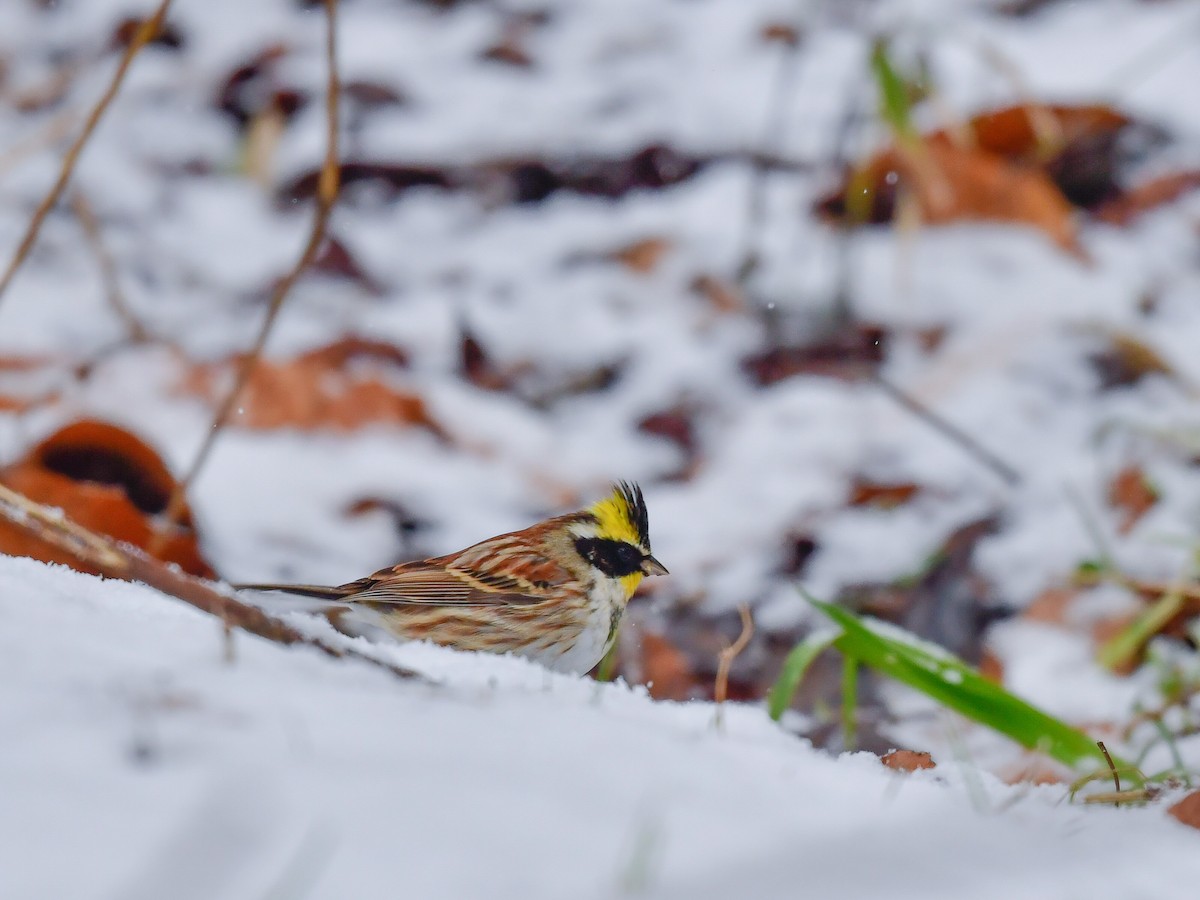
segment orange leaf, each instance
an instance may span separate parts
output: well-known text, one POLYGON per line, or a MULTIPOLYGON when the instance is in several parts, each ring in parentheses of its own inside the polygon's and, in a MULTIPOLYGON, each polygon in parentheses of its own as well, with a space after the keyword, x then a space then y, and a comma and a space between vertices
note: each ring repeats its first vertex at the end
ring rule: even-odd
POLYGON ((1128 225, 1141 215, 1153 209, 1174 201, 1185 193, 1200 188, 1200 170, 1188 170, 1155 178, 1124 193, 1101 206, 1095 213, 1100 220, 1116 225, 1128 225))
POLYGON ((850 497, 848 501, 850 506, 872 506, 889 509, 902 505, 912 499, 920 490, 920 486, 914 483, 881 483, 857 478, 852 482, 850 497))
MULTIPOLYGON (((63 509, 70 518, 87 528, 152 552, 158 537, 153 516, 163 513, 176 482, 156 452, 132 434, 106 422, 83 420, 67 426, 46 439, 21 460, 0 472, 0 481, 40 503, 63 509)), ((213 572, 200 553, 190 513, 185 507, 178 526, 163 542, 157 557, 195 575, 212 578, 213 572)), ((2 552, 78 567, 73 558, 8 523, 0 523, 0 548, 2 552)))
MULTIPOLYGON (((420 396, 393 387, 385 378, 386 372, 406 365, 404 352, 390 344, 348 337, 285 362, 260 360, 238 401, 239 412, 231 424, 254 429, 288 428, 347 431, 369 424, 387 423, 422 426, 443 438, 442 428, 433 420, 420 396)), ((228 361, 196 368, 186 380, 183 389, 215 401, 226 388, 226 378, 232 367, 228 361)))
POLYGON ((935 769, 937 764, 933 761, 930 753, 922 751, 900 750, 893 750, 880 758, 883 765, 896 771, 907 772, 923 769, 935 769))
POLYGON ((657 267, 672 246, 671 242, 667 239, 654 237, 641 240, 611 252, 611 258, 639 274, 649 274, 657 267))
POLYGON ((1002 158, 979 150, 964 150, 947 144, 928 142, 923 146, 930 165, 922 166, 918 157, 894 152, 880 161, 891 171, 896 171, 903 182, 912 186, 924 221, 934 225, 959 221, 984 220, 1023 224, 1038 228, 1063 249, 1075 255, 1082 254, 1077 240, 1072 207, 1047 175, 1036 169, 1013 165, 1002 158))
MULTIPOLYGON (((969 131, 977 147, 988 152, 1004 156, 1015 161, 1035 162, 1049 152, 1081 141, 1115 133, 1130 124, 1130 120, 1110 107, 1099 105, 1089 105, 1074 107, 1058 105, 1038 106, 1020 105, 996 110, 973 117, 968 124, 969 131), (1044 146, 1046 137, 1053 143, 1051 147, 1044 146)), ((947 132, 936 132, 941 137, 947 132)))

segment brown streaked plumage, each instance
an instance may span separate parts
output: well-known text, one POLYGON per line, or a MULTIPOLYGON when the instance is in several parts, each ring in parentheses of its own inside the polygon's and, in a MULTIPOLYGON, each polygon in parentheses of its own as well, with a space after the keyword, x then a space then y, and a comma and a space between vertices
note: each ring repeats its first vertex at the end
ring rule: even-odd
POLYGON ((255 584, 237 586, 242 589, 280 591, 317 598, 336 605, 327 614, 336 626, 352 632, 373 624, 403 639, 424 640, 461 649, 524 655, 557 670, 585 672, 594 666, 612 644, 621 613, 644 574, 667 574, 650 552, 647 513, 640 487, 621 482, 610 495, 586 510, 546 520, 523 530, 493 537, 453 554, 397 565, 341 586, 255 584))

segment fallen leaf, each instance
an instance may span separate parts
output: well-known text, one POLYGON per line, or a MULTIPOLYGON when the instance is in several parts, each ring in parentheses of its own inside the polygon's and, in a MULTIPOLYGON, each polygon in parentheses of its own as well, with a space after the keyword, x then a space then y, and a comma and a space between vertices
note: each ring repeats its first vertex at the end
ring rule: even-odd
MULTIPOLYGON (((407 365, 407 356, 392 344, 355 338, 347 338, 286 361, 260 360, 238 401, 238 412, 231 420, 231 425, 254 429, 295 428, 299 429, 348 431, 370 424, 392 424, 422 427, 444 440, 446 435, 417 394, 395 387, 388 376, 407 365)), ((231 360, 197 366, 183 382, 182 389, 216 403, 226 389, 234 367, 231 360)))
POLYGON ((679 471, 674 474, 674 478, 685 480, 693 475, 698 462, 698 447, 695 433, 694 412, 685 405, 681 404, 669 409, 647 416, 638 422, 636 427, 639 432, 664 438, 677 446, 683 454, 683 462, 679 471))
POLYGON ((1004 665, 1000 657, 985 646, 981 652, 978 668, 980 675, 984 678, 998 685, 1004 685, 1004 665))
POLYGON ((905 188, 915 197, 922 221, 929 224, 986 220, 1024 224, 1041 230, 1060 247, 1082 258, 1071 204, 1090 208, 1117 196, 1117 139, 1131 120, 1107 106, 1056 106, 1022 105, 997 110, 974 117, 960 129, 933 131, 909 146, 888 148, 857 167, 839 188, 816 204, 819 212, 841 221, 858 217, 847 213, 847 196, 852 194, 854 207, 862 206, 862 224, 892 222, 898 190, 905 188))
POLYGON ((883 347, 887 334, 883 327, 861 323, 857 323, 806 345, 779 347, 748 357, 742 361, 742 368, 761 386, 767 386, 796 375, 805 374, 857 380, 876 370, 883 360, 883 347))
POLYGON ((1180 822, 1193 828, 1200 829, 1200 791, 1192 791, 1168 809, 1167 813, 1180 822))
POLYGON ((690 285, 690 289, 705 298, 718 313, 735 313, 743 311, 746 306, 745 299, 741 291, 718 277, 706 274, 702 274, 693 279, 690 285))
POLYGON ((664 238, 653 237, 641 240, 616 250, 610 254, 610 258, 636 273, 645 275, 654 271, 667 253, 672 247, 672 242, 664 238))
MULTIPOLYGON (((97 420, 81 420, 65 427, 44 440, 19 461, 0 471, 0 481, 35 501, 64 510, 70 518, 89 529, 135 545, 194 575, 213 578, 213 571, 199 552, 196 532, 186 504, 178 524, 164 540, 160 538, 156 517, 164 512, 176 482, 159 455, 134 435, 116 426, 97 420)), ((0 523, 0 551, 81 568, 75 558, 7 523, 0 523)))
POLYGON ((1125 226, 1130 224, 1143 214, 1174 201, 1186 193, 1200 188, 1200 170, 1188 170, 1161 176, 1122 193, 1099 207, 1095 212, 1096 218, 1114 225, 1125 226))
POLYGON ((640 668, 642 680, 653 699, 682 701, 692 698, 696 677, 686 654, 671 643, 666 637, 646 630, 641 636, 641 653, 640 668))
POLYGON ((1099 350, 1089 356, 1089 361, 1099 376, 1102 390, 1133 385, 1150 375, 1156 374, 1173 377, 1175 372, 1157 351, 1139 338, 1125 332, 1113 331, 1104 335, 1105 345, 1099 350))
POLYGON ((921 489, 919 485, 910 482, 894 483, 882 483, 856 477, 851 485, 848 504, 855 507, 868 506, 890 509, 900 506, 912 499, 921 489))
MULTIPOLYGON (((134 17, 126 17, 120 21, 110 37, 109 50, 123 49, 127 47, 142 26, 144 20, 134 17)), ((173 50, 183 49, 184 43, 183 35, 175 24, 164 20, 151 38, 149 44, 158 46, 173 50)))
POLYGON ((1158 501, 1159 495, 1150 483, 1141 468, 1135 465, 1127 465, 1115 475, 1108 488, 1108 503, 1121 514, 1117 532, 1123 535, 1129 533, 1136 524, 1158 501))
POLYGON ((1061 625, 1065 624, 1067 611, 1081 591, 1075 587, 1052 587, 1044 590, 1033 599, 1020 614, 1021 618, 1046 624, 1061 625))
POLYGON ((379 282, 366 271, 342 240, 334 236, 328 236, 310 267, 310 270, 326 275, 345 279, 353 283, 366 293, 375 296, 380 296, 384 292, 379 282))
POLYGON ((760 29, 759 36, 764 43, 780 43, 789 46, 795 46, 799 44, 802 35, 795 26, 785 23, 773 22, 765 25, 760 29))
POLYGON ((906 750, 901 749, 892 751, 884 755, 880 761, 885 767, 902 772, 910 772, 918 770, 936 768, 936 764, 932 759, 931 754, 927 752, 906 750))
POLYGON ((232 117, 240 128, 244 128, 267 109, 275 108, 288 120, 307 103, 307 96, 294 89, 281 87, 276 74, 279 62, 288 56, 290 51, 286 45, 277 43, 267 46, 231 72, 219 89, 215 102, 218 109, 232 117))

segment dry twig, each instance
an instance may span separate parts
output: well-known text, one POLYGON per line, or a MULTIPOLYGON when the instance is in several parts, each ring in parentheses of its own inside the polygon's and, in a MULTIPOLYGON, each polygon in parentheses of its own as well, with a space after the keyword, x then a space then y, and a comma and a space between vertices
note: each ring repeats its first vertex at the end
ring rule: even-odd
POLYGON ((327 24, 326 56, 328 71, 326 95, 326 151, 316 191, 316 207, 308 240, 300 256, 292 268, 276 286, 256 339, 237 370, 234 383, 218 408, 203 442, 189 470, 176 486, 166 510, 164 533, 176 523, 182 511, 186 492, 204 466, 220 433, 226 425, 237 400, 256 368, 265 345, 284 302, 302 273, 311 263, 324 240, 327 223, 338 194, 339 184, 338 143, 338 104, 340 89, 336 55, 336 22, 337 0, 325 0, 327 24))
POLYGON ((73 172, 80 155, 102 117, 117 94, 133 59, 142 48, 159 33, 172 0, 162 0, 152 17, 142 22, 131 37, 120 62, 107 89, 93 108, 85 122, 83 129, 69 149, 60 168, 58 178, 31 218, 26 231, 0 282, 0 301, 35 243, 45 218, 58 202, 73 172))
POLYGON ((121 289, 116 266, 104 243, 98 219, 90 203, 82 192, 76 189, 71 196, 71 207, 79 222, 98 265, 106 299, 113 310, 127 327, 131 341, 144 343, 149 337, 148 332, 132 312, 121 289))
POLYGON ((735 659, 746 648, 754 633, 754 624, 748 605, 743 603, 737 607, 741 621, 741 631, 737 639, 719 654, 717 670, 714 687, 714 700, 719 706, 725 702, 728 692, 728 681, 729 671, 735 659))
POLYGON ((219 619, 226 630, 235 628, 280 644, 310 646, 331 657, 359 659, 383 668, 400 678, 421 678, 417 673, 349 647, 340 647, 306 635, 289 625, 223 592, 221 586, 187 575, 127 544, 121 544, 72 522, 59 511, 47 508, 0 483, 0 516, 27 533, 64 551, 82 563, 108 577, 141 582, 219 619))

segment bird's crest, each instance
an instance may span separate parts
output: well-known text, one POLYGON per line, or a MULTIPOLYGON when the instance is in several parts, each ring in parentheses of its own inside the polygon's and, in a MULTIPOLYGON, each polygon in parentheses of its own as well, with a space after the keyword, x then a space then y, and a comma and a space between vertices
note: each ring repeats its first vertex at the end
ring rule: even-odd
POLYGON ((589 508, 589 512, 595 517, 603 537, 629 542, 649 551, 648 514, 642 491, 636 484, 622 481, 614 485, 612 493, 589 508))

